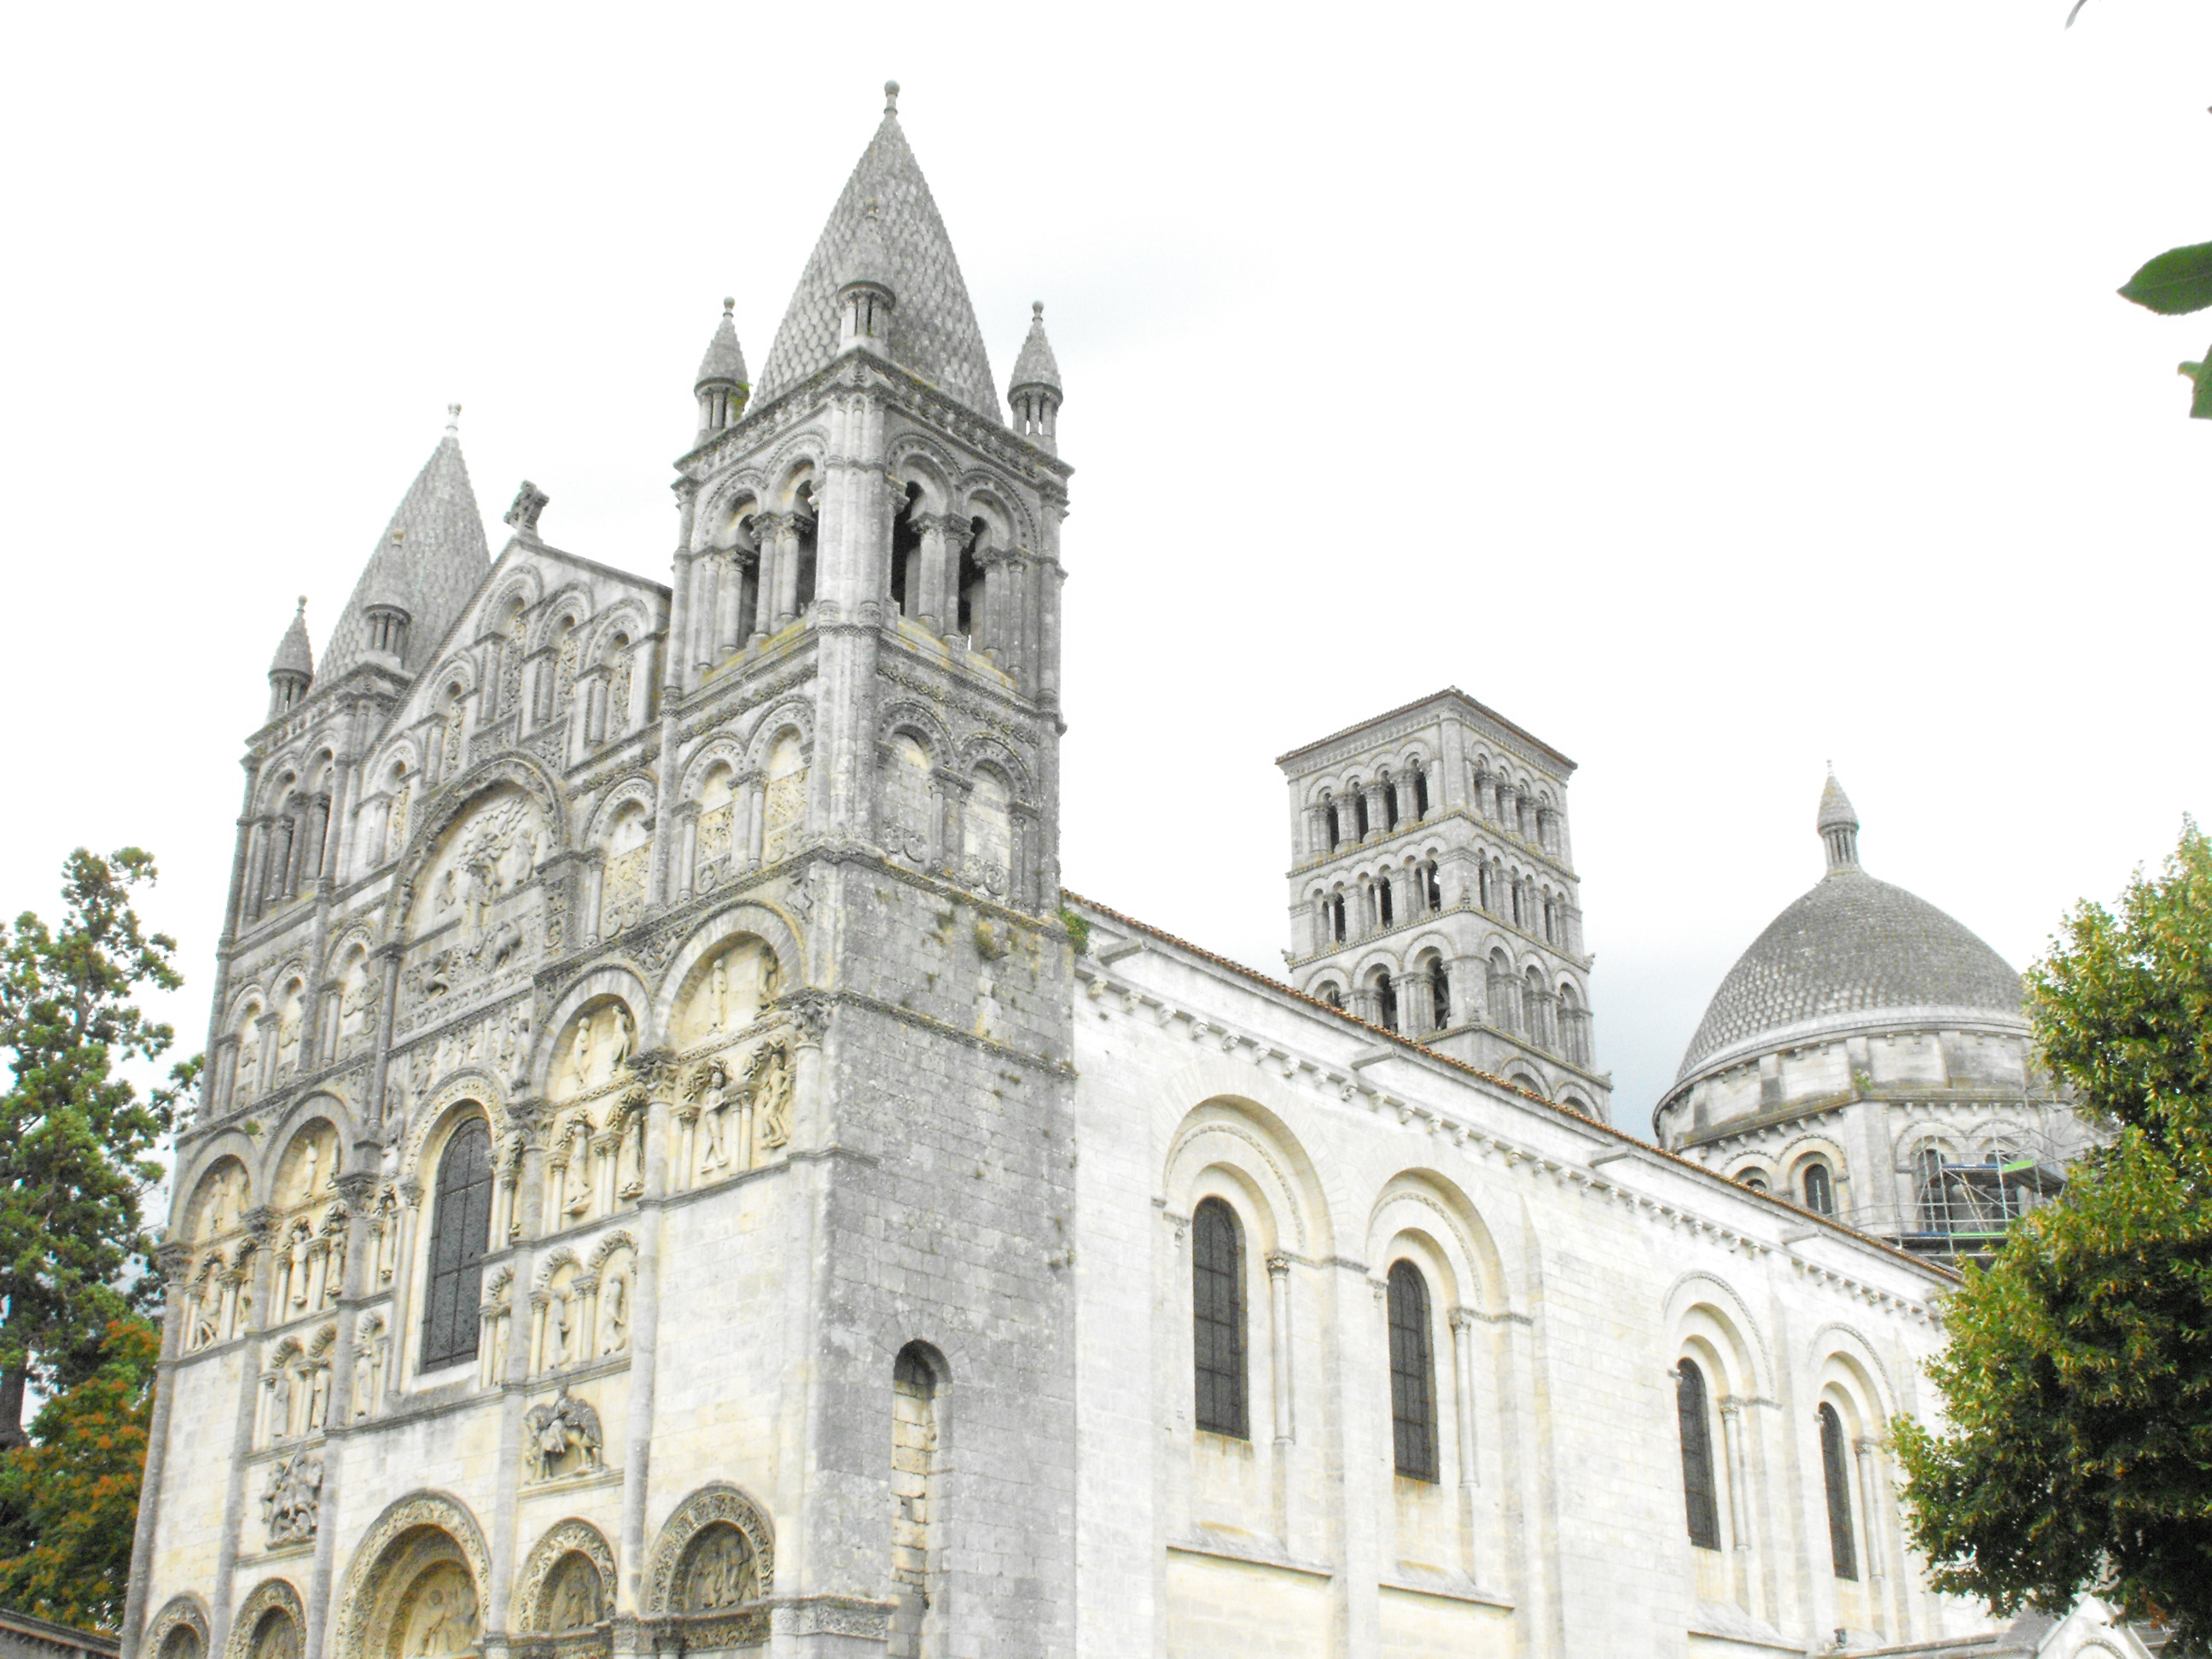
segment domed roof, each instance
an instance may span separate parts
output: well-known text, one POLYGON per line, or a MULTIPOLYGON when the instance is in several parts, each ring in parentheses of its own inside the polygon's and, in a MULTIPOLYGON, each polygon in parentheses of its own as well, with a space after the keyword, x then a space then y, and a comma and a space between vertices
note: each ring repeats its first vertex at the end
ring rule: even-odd
MULTIPOLYGON (((1784 909, 1737 961, 1713 997, 1678 1071, 1678 1083, 1727 1051, 1762 1046, 1758 1040, 1812 1027, 1879 1025, 1887 1013, 1922 1021, 1936 1014, 2021 1021, 2023 985, 2018 974, 1984 941, 1941 909, 1899 887, 1875 879, 1857 866, 1855 845, 1842 857, 1831 839, 1829 872, 1819 884, 1784 909)), ((1832 778, 1820 817, 1824 830, 1840 828, 1850 808, 1832 778)))

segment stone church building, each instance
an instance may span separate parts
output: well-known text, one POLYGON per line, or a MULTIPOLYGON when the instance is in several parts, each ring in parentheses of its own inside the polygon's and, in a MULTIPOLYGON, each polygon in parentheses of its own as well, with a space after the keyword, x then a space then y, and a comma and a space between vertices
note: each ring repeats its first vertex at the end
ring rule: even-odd
POLYGON ((1001 396, 944 223, 890 110, 822 231, 756 380, 726 313, 696 375, 697 441, 676 465, 679 532, 665 583, 547 544, 526 483, 495 556, 451 428, 391 518, 318 659, 297 617, 270 667, 268 720, 251 737, 201 1109, 179 1139, 163 1362, 123 1644, 144 1659, 626 1659, 635 1656, 1736 1655, 1904 1650, 1989 1632, 1978 1608, 1932 1594, 1904 1540, 1885 1425, 1923 1407, 1948 1273, 1839 1219, 1615 1129, 1595 1061, 1562 754, 1455 690, 1291 752, 1291 983, 1265 977, 1060 885, 1059 743, 1066 464, 1054 430, 1063 392, 1039 310, 1001 396))

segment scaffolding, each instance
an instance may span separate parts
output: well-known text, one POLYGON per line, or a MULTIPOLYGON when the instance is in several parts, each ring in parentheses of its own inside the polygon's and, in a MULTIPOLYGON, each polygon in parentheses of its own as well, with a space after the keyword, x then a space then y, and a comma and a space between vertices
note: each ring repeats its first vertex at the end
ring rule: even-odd
POLYGON ((2063 1190, 2066 1174, 2056 1161, 2019 1149, 2009 1149, 1974 1163, 1954 1163, 1930 1157, 1920 1167, 1914 1226, 1899 1236, 1898 1243, 1913 1253, 1937 1258, 1954 1267, 1968 1260, 1985 1263, 1999 1247, 2013 1223, 2063 1190))

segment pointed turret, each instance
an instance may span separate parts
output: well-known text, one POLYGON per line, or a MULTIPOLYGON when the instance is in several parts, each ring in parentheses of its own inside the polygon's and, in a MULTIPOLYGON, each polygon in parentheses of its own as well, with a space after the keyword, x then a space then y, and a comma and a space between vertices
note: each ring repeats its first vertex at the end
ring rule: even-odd
POLYGON ((1063 398, 1057 365, 1043 325, 1043 301, 1033 301, 1031 325, 1014 365, 1008 396, 1015 430, 1052 453, 1056 452, 1056 413, 1063 398))
POLYGON ((862 345, 889 356, 893 351, 890 329, 897 300, 890 259, 881 230, 881 204, 871 199, 846 257, 836 295, 840 319, 839 351, 862 345))
POLYGON ((409 675, 420 672, 489 571, 490 554, 458 438, 459 404, 454 404, 445 435, 412 483, 372 554, 330 639, 321 678, 326 684, 356 666, 370 664, 409 675))
POLYGON ((1849 799, 1831 769, 1820 803, 1817 828, 1826 848, 1829 873, 1859 868, 1856 837, 1861 824, 1849 799))
POLYGON ((734 298, 725 298, 723 314, 699 367, 694 389, 699 403, 701 440, 732 424, 739 418, 750 392, 750 379, 733 322, 734 298))
POLYGON ((268 718, 272 720, 294 706, 304 696, 313 678, 312 647, 305 621, 306 596, 299 598, 297 611, 283 634, 267 674, 272 689, 268 718))
POLYGON ((827 366, 842 349, 843 310, 839 301, 873 204, 883 255, 876 276, 897 300, 897 324, 891 359, 980 415, 1000 419, 999 401, 980 329, 944 223, 896 118, 896 82, 890 82, 883 120, 846 185, 796 286, 757 387, 764 401, 780 396, 827 366))

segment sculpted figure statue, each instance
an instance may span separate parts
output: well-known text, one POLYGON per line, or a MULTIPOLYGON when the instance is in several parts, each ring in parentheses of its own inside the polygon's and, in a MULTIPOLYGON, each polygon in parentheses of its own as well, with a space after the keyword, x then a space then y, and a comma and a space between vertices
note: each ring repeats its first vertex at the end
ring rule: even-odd
POLYGON ((603 1352, 611 1353, 623 1350, 627 1341, 626 1279, 619 1273, 607 1279, 603 1294, 603 1314, 606 1332, 603 1344, 603 1352))
POLYGON ((574 1090, 580 1093, 589 1086, 592 1054, 593 1018, 587 1017, 579 1021, 574 1033, 569 1057, 569 1067, 574 1090))

